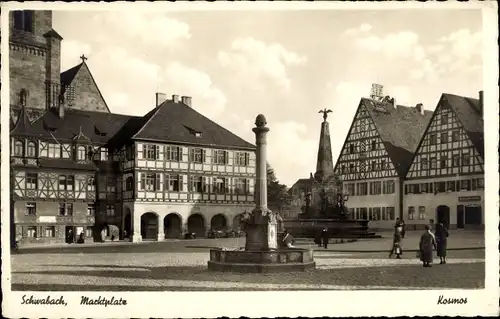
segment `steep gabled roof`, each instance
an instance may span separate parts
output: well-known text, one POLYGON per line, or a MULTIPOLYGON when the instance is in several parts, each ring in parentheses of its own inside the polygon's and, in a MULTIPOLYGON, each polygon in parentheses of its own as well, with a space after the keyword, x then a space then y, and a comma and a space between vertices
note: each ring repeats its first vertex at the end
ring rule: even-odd
POLYGON ((159 106, 152 112, 148 113, 150 117, 132 138, 138 140, 146 140, 164 142, 193 144, 203 146, 211 146, 248 149, 255 149, 255 146, 250 143, 245 141, 231 132, 199 113, 192 108, 180 102, 178 103, 168 100, 159 106), (198 137, 196 133, 201 133, 198 137))
POLYGON ((39 136, 44 133, 43 132, 35 128, 30 121, 25 107, 21 107, 17 122, 14 125, 12 120, 10 121, 12 130, 11 128, 10 134, 12 135, 35 136, 39 136))
POLYGON ((365 106, 374 122, 377 130, 399 176, 404 177, 412 162, 413 156, 424 133, 426 128, 430 122, 433 112, 425 110, 423 115, 416 107, 410 107, 398 105, 395 108, 391 103, 378 101, 366 98, 362 98, 360 104, 365 106))
POLYGON ((484 121, 481 113, 480 100, 472 98, 445 93, 442 96, 441 101, 451 108, 454 112, 459 120, 474 146, 484 160, 484 121))

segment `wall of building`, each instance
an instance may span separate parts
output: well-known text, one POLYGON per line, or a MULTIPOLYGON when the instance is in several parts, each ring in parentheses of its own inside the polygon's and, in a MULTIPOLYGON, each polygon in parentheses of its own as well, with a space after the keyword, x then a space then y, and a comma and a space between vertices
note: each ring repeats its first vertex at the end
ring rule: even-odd
POLYGON ((104 112, 108 112, 106 104, 95 83, 86 64, 83 64, 74 79, 72 83, 74 86, 75 91, 75 95, 74 104, 70 107, 73 109, 78 109, 83 110, 104 112))

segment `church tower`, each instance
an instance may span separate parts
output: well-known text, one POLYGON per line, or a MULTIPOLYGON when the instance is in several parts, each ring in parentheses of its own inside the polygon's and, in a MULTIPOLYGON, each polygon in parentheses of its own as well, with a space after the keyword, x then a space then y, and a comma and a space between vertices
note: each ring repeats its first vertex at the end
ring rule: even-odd
POLYGON ((50 108, 55 108, 59 107, 60 89, 60 57, 62 37, 52 28, 52 11, 19 10, 10 12, 9 20, 10 24, 10 37, 9 41, 10 59, 10 110, 15 122, 21 108, 25 107, 31 120, 38 117, 50 108))

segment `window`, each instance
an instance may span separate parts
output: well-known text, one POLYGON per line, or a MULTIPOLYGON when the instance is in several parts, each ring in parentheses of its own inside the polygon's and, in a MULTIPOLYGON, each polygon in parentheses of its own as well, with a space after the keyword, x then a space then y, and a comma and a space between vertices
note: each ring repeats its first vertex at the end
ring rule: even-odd
POLYGON ((213 150, 213 163, 216 164, 227 164, 228 162, 228 156, 227 151, 221 150, 213 150))
POLYGON ((36 190, 37 188, 37 173, 27 173, 26 176, 26 189, 32 190, 36 190))
POLYGON ((454 192, 456 188, 456 184, 455 181, 447 181, 446 184, 446 190, 450 192, 454 192))
POLYGON ((161 190, 160 183, 160 174, 150 173, 142 173, 141 176, 141 185, 143 190, 150 191, 159 191, 161 190))
POLYGON ((442 133, 441 134, 441 143, 448 143, 448 132, 444 132, 442 133))
POLYGON ((64 158, 68 159, 71 158, 71 147, 68 145, 62 145, 61 150, 61 157, 64 158))
POLYGON ((204 188, 203 177, 201 176, 190 176, 190 191, 196 193, 198 193, 207 192, 207 190, 205 186, 204 188))
POLYGON ((29 226, 25 228, 27 229, 26 233, 27 237, 30 238, 36 238, 37 236, 36 227, 34 226, 29 226))
POLYGON ((467 166, 470 165, 470 155, 468 153, 464 153, 463 155, 462 153, 462 164, 463 166, 467 166))
POLYGON ((26 106, 27 94, 27 93, 26 89, 22 88, 19 94, 19 106, 24 107, 22 106, 26 106))
POLYGON ((145 158, 149 160, 155 160, 159 159, 159 147, 158 145, 148 144, 144 144, 144 150, 145 158))
POLYGON ((66 215, 68 216, 72 216, 73 214, 73 204, 71 203, 66 203, 66 215))
POLYGON ((460 190, 465 190, 470 191, 471 189, 471 184, 470 180, 461 180, 460 183, 460 190))
POLYGON ((218 178, 214 178, 213 184, 214 190, 215 193, 224 194, 224 193, 228 193, 228 183, 227 183, 225 178, 217 177, 218 178))
POLYGON ((386 194, 391 194, 395 193, 395 181, 391 180, 388 180, 383 182, 383 193, 386 194))
POLYGON ((371 170, 374 171, 377 169, 377 165, 376 161, 372 161, 371 164, 371 170))
POLYGON ((446 191, 446 183, 444 182, 438 182, 437 184, 436 182, 436 187, 435 189, 437 193, 442 193, 446 191))
POLYGON ((484 189, 484 178, 478 178, 477 181, 477 188, 480 189, 484 189))
POLYGON ((368 212, 367 208, 363 207, 364 208, 359 208, 358 212, 360 219, 367 220, 368 218, 368 212))
POLYGON ((426 158, 421 158, 421 169, 428 169, 428 159, 426 158))
POLYGON ((32 216, 36 215, 36 203, 34 202, 30 202, 26 203, 26 215, 30 215, 32 216))
POLYGON ((414 217, 415 213, 415 207, 411 206, 409 206, 408 209, 408 219, 410 220, 414 220, 415 216, 414 217))
POLYGON ((106 216, 111 217, 115 216, 115 207, 112 205, 107 205, 106 208, 106 216))
POLYGON ((205 162, 204 160, 205 154, 204 150, 200 148, 192 148, 190 154, 190 160, 195 163, 201 163, 205 162))
POLYGON ((448 124, 448 114, 443 114, 441 117, 441 124, 444 125, 448 124))
POLYGON ((365 182, 361 183, 358 183, 357 186, 357 195, 362 196, 367 195, 367 183, 365 182))
POLYGON ((112 193, 115 192, 116 188, 117 182, 114 176, 107 176, 106 181, 106 190, 108 193, 112 193))
POLYGON ((452 142, 458 142, 460 137, 460 132, 458 130, 454 130, 452 133, 452 142))
POLYGON ((48 143, 48 157, 51 158, 60 158, 61 154, 61 146, 58 144, 54 144, 50 143, 49 145, 48 143))
POLYGON ((60 203, 59 204, 59 215, 62 216, 72 216, 73 214, 73 204, 71 203, 66 203, 62 202, 60 203))
POLYGON ((432 145, 436 145, 437 143, 437 134, 430 134, 429 141, 430 144, 432 145))
POLYGON ((27 156, 30 157, 36 157, 36 144, 33 142, 28 142, 27 149, 27 156))
POLYGON ((92 227, 86 227, 85 232, 85 236, 89 238, 89 237, 93 237, 93 232, 92 227))
POLYGON ((460 156, 458 154, 454 154, 452 157, 452 166, 456 167, 460 166, 460 156))
POLYGON ((346 165, 344 164, 342 164, 341 169, 341 173, 345 173, 346 171, 346 165))
POLYGON ((249 164, 249 153, 243 152, 236 152, 235 155, 235 165, 240 166, 248 166, 249 164))
POLYGON ((180 147, 174 146, 167 146, 166 149, 166 153, 167 161, 179 161, 180 159, 180 155, 179 157, 180 151, 180 147))
POLYGON ((382 184, 379 180, 378 182, 370 182, 370 194, 373 195, 380 195, 382 191, 382 184))
POLYGON ((430 168, 432 169, 436 169, 437 167, 437 161, 435 157, 431 157, 430 160, 430 168))
POLYGON ((380 207, 374 207, 372 210, 372 220, 378 221, 376 220, 381 220, 381 211, 380 207))
POLYGON ((87 151, 85 147, 83 146, 78 146, 77 151, 77 159, 80 160, 86 160, 87 155, 87 151))
POLYGON ((166 176, 165 174, 165 180, 166 190, 168 191, 172 191, 176 192, 180 191, 180 176, 178 175, 171 175, 167 174, 166 176))
POLYGON ((387 169, 386 162, 385 160, 381 160, 381 164, 380 166, 381 170, 383 170, 387 169))
POLYGON ((418 219, 421 220, 425 220, 426 218, 426 207, 424 206, 419 206, 418 211, 418 219))
POLYGON ((17 156, 22 157, 24 154, 24 145, 22 141, 15 141, 14 151, 14 155, 17 156))
POLYGON ((103 161, 107 161, 108 159, 108 149, 104 147, 101 147, 100 150, 100 160, 103 161))
POLYGON ((372 140, 371 145, 371 149, 372 151, 377 149, 377 142, 376 140, 372 140))
POLYGON ((348 183, 347 186, 347 192, 349 196, 354 196, 355 194, 355 183, 348 183))
POLYGON ((354 144, 350 143, 352 144, 349 144, 349 153, 351 153, 351 154, 355 152, 355 149, 354 144))
POLYGON ((87 191, 95 191, 96 188, 96 184, 95 179, 93 176, 89 176, 91 177, 88 177, 87 182, 87 191))
POLYGON ((73 190, 74 186, 74 176, 70 175, 66 176, 67 175, 59 175, 59 190, 66 190, 70 191, 73 190))
POLYGON ((448 159, 446 155, 441 155, 440 162, 440 168, 442 168, 442 169, 447 167, 447 163, 448 159))
POLYGON ((126 189, 127 191, 131 191, 134 190, 134 180, 132 176, 128 176, 130 177, 127 177, 126 182, 126 189))
POLYGON ((240 195, 245 195, 247 192, 247 179, 243 178, 235 178, 235 194, 240 195))
POLYGON ((27 32, 33 32, 33 12, 35 11, 29 10, 23 10, 21 11, 15 11, 13 12, 14 22, 14 27, 15 29, 27 32))
POLYGON ((55 237, 55 227, 53 226, 48 226, 44 227, 44 237, 55 237))
POLYGON ((95 216, 96 211, 96 207, 95 204, 88 204, 87 207, 87 215, 90 216, 95 216))
POLYGON ((350 173, 354 173, 355 171, 355 165, 353 164, 349 164, 349 171, 350 173))

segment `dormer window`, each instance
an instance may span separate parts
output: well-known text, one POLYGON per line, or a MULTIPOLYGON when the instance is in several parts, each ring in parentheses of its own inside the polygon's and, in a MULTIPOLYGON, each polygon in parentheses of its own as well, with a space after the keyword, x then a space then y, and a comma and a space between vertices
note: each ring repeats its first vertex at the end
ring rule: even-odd
POLYGON ((20 11, 15 11, 13 12, 14 28, 15 29, 27 32, 33 32, 33 19, 34 11, 32 10, 18 10, 20 11))
POLYGON ((36 144, 33 142, 28 142, 27 149, 27 157, 36 157, 36 144))
POLYGON ((195 135, 194 136, 199 138, 202 137, 202 132, 196 130, 186 126, 184 126, 189 132, 191 135, 195 135))
POLYGON ((24 145, 22 141, 16 140, 14 146, 14 155, 20 157, 22 157, 24 154, 24 145))
POLYGON ((87 158, 87 149, 83 146, 78 146, 77 149, 77 160, 85 161, 87 158))
POLYGON ((26 106, 27 96, 27 92, 24 88, 20 90, 19 97, 19 105, 22 107, 26 106))
POLYGON ((202 137, 202 133, 200 132, 194 132, 195 137, 202 137))

